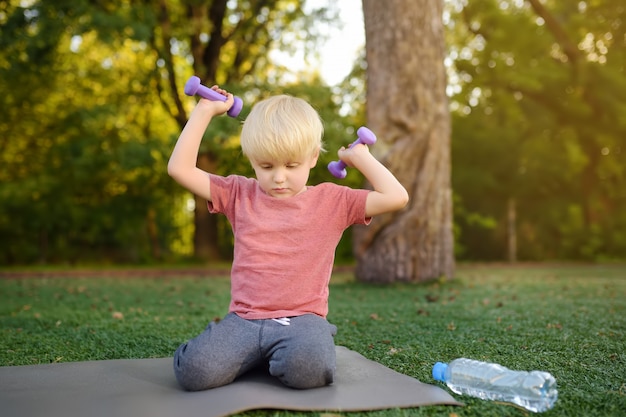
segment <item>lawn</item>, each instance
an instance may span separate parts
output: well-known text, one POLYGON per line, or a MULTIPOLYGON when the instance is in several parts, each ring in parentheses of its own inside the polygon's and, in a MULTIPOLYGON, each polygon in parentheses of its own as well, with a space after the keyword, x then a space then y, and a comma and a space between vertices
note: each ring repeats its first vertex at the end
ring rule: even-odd
MULTIPOLYGON (((434 362, 464 357, 499 363, 513 369, 549 371, 557 378, 559 398, 554 409, 542 414, 548 416, 626 416, 626 266, 615 265, 515 266, 464 265, 459 267, 455 279, 424 284, 380 286, 354 283, 348 274, 337 274, 331 287, 329 320, 340 328, 335 341, 395 370, 436 385, 430 373, 434 362)), ((133 278, 81 276, 49 278, 0 279, 0 366, 124 358, 170 357, 178 344, 201 331, 209 320, 223 316, 227 310, 229 283, 225 277, 170 276, 158 278, 140 277, 133 278)), ((336 414, 259 411, 241 414, 249 417, 273 416, 304 417, 343 415, 347 417, 435 416, 522 416, 531 414, 516 407, 454 395, 466 403, 465 407, 426 407, 415 409, 336 414)))

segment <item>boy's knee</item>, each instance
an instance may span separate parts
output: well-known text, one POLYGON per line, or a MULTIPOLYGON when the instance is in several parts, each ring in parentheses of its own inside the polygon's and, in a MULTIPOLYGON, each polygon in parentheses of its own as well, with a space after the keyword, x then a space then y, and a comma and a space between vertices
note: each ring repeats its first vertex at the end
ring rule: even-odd
POLYGON ((332 384, 334 380, 335 369, 331 367, 319 366, 319 365, 314 368, 298 369, 296 368, 287 372, 282 379, 282 383, 287 386, 296 389, 308 389, 326 386, 332 384))
POLYGON ((190 354, 187 349, 188 346, 186 342, 178 348, 174 355, 174 372, 177 380, 181 387, 188 391, 198 391, 210 389, 231 383, 235 376, 225 375, 223 370, 217 369, 212 363, 201 356, 190 354))
POLYGON ((323 352, 319 351, 317 352, 292 352, 276 361, 272 361, 270 365, 270 373, 281 381, 286 386, 297 389, 307 389, 325 386, 333 383, 336 369, 336 361, 334 355, 329 355, 323 352))

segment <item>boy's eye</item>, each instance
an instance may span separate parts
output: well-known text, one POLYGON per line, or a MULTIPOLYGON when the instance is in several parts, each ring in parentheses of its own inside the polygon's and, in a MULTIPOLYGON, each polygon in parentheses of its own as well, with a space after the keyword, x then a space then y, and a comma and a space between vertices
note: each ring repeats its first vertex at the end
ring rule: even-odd
MULTIPOLYGON (((284 167, 288 168, 288 169, 300 167, 300 163, 294 162, 295 163, 290 163, 284 164, 284 167)), ((259 166, 261 169, 268 170, 273 169, 275 166, 272 164, 259 164, 259 166)))

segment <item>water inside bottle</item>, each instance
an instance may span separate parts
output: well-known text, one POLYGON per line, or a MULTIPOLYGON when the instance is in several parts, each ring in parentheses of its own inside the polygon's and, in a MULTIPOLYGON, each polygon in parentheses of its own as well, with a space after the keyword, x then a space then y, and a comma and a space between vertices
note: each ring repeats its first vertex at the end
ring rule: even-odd
POLYGON ((468 395, 482 399, 508 402, 516 404, 533 412, 541 412, 552 408, 557 398, 556 381, 552 375, 546 372, 539 371, 523 372, 511 371, 497 364, 487 364, 468 360, 461 367, 455 366, 452 381, 448 381, 448 387, 457 394, 468 395))

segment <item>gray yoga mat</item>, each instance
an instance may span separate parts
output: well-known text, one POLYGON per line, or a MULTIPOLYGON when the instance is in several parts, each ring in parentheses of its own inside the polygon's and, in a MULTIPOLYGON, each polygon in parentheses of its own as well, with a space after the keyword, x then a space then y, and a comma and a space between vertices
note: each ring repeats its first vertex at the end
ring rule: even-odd
POLYGON ((307 390, 296 390, 285 387, 275 379, 262 372, 251 373, 226 386, 200 392, 185 392, 179 388, 173 374, 171 358, 112 360, 41 365, 0 367, 0 414, 4 417, 83 417, 176 417, 180 416, 221 417, 252 409, 272 409, 314 411, 359 411, 417 407, 431 405, 462 405, 444 390, 399 373, 344 347, 337 348, 337 372, 335 384, 325 387, 307 390))

